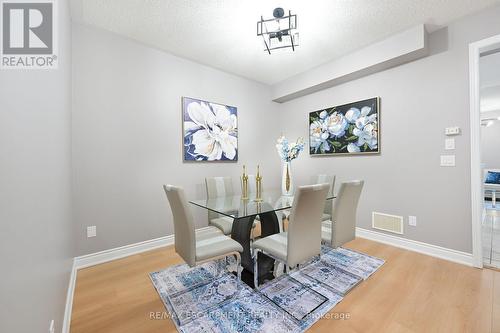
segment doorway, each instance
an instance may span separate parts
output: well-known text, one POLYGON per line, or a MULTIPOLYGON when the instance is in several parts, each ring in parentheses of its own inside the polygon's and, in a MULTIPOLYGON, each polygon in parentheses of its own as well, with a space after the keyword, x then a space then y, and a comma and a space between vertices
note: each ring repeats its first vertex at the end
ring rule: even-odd
POLYGON ((482 225, 482 235, 483 265, 500 268, 500 203, 497 203, 497 198, 500 198, 500 48, 499 48, 480 53, 479 66, 480 108, 481 130, 481 169, 483 170, 484 210, 482 225))
POLYGON ((470 90, 471 172, 472 226, 474 267, 500 267, 500 201, 500 172, 500 122, 500 35, 470 44, 469 50, 470 90))

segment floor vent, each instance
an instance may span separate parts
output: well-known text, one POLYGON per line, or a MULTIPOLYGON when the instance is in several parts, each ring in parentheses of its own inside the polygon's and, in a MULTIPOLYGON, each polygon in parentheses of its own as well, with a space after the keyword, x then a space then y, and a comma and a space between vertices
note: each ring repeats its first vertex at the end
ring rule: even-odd
POLYGON ((372 212, 372 228, 381 230, 398 234, 403 234, 403 217, 401 216, 392 215, 381 213, 376 212, 372 212))

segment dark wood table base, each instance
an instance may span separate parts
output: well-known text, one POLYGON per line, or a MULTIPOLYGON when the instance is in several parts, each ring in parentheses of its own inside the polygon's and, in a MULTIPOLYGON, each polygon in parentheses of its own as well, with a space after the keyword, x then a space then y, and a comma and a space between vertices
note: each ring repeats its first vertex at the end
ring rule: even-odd
MULTIPOLYGON (((231 237, 242 245, 243 249, 243 253, 241 255, 241 264, 243 268, 242 279, 245 283, 253 288, 253 260, 250 249, 251 231, 256 216, 248 216, 250 217, 239 218, 235 218, 233 223, 231 237)), ((265 237, 279 232, 279 223, 275 211, 259 215, 261 227, 261 237, 265 237)), ((273 275, 274 267, 274 260, 265 254, 259 253, 259 270, 259 283, 263 282, 266 279, 271 279, 275 276, 273 275)))

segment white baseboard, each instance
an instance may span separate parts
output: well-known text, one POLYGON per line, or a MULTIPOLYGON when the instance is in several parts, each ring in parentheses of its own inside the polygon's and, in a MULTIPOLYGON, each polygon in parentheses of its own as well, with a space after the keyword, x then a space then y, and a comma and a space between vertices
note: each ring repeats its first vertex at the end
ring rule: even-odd
POLYGON ((65 307, 62 329, 62 333, 70 333, 70 328, 72 309, 73 299, 76 281, 77 270, 76 268, 74 258, 72 264, 72 268, 70 276, 65 307))
POLYGON ((174 243, 174 238, 173 234, 168 236, 162 237, 137 243, 127 245, 94 253, 77 257, 75 257, 75 265, 77 270, 122 258, 147 251, 175 244, 174 243))
POLYGON ((431 256, 469 266, 473 266, 474 262, 473 254, 442 247, 430 244, 404 238, 358 227, 356 229, 356 236, 358 237, 367 239, 405 249, 431 256))

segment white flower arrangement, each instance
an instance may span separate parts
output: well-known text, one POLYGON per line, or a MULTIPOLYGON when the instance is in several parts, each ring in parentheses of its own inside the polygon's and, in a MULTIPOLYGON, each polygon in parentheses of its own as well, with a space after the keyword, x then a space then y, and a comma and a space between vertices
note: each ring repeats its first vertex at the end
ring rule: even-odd
POLYGON ((284 136, 280 136, 277 141, 276 148, 281 159, 285 162, 289 162, 297 158, 299 154, 304 148, 304 142, 303 138, 298 138, 295 142, 289 143, 288 138, 287 140, 284 136))

